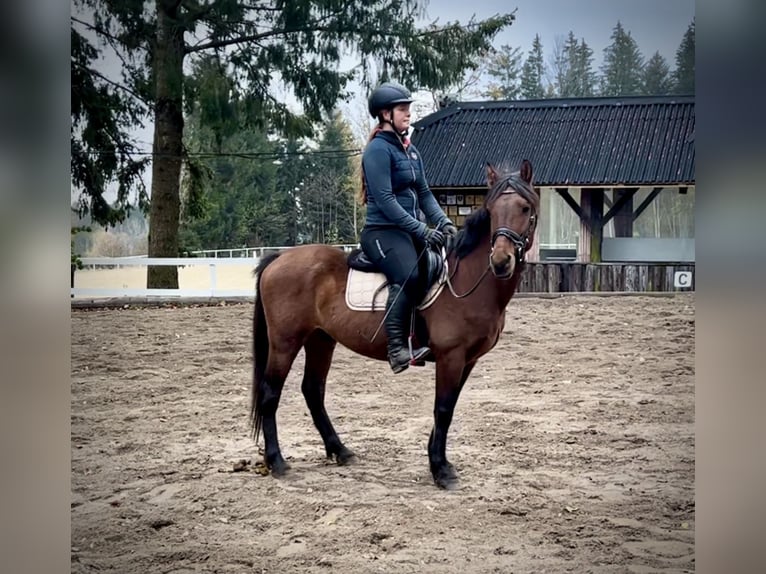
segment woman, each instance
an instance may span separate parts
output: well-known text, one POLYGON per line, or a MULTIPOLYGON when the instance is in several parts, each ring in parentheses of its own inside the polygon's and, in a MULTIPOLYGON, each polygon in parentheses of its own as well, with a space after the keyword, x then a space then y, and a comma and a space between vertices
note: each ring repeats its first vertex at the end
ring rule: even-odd
POLYGON ((430 351, 427 346, 411 351, 405 341, 412 310, 422 296, 418 271, 419 256, 427 246, 439 249, 443 246, 447 235, 455 236, 457 229, 438 204, 427 184, 420 154, 407 136, 410 125, 410 105, 413 100, 409 91, 397 83, 386 82, 377 87, 369 97, 368 106, 371 116, 378 120, 362 157, 362 202, 367 204, 366 222, 360 237, 361 246, 368 258, 378 266, 388 279, 389 292, 386 308, 385 326, 388 338, 388 359, 394 373, 402 372, 410 365, 421 361, 430 351), (417 218, 420 209, 435 229, 430 228, 417 218))

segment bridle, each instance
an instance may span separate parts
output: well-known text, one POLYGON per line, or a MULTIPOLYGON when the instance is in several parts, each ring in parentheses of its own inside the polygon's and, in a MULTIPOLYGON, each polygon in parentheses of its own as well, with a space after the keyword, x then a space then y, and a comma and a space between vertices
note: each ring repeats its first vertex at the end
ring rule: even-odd
MULTIPOLYGON (((523 234, 519 234, 510 228, 504 227, 498 227, 494 232, 492 236, 489 256, 491 257, 497 238, 501 236, 504 237, 513 243, 515 247, 515 252, 516 266, 525 262, 526 253, 530 240, 530 235, 536 223, 536 214, 533 209, 532 215, 530 217, 529 224, 523 234)), ((502 195, 517 193, 519 192, 512 188, 510 188, 500 193, 502 195)))
MULTIPOLYGON (((514 273, 526 260, 526 254, 527 248, 530 242, 530 236, 536 224, 537 216, 532 207, 533 211, 530 217, 529 224, 524 232, 520 234, 509 228, 505 227, 498 227, 492 235, 488 260, 488 264, 484 271, 478 280, 466 293, 459 295, 454 290, 451 280, 457 271, 458 264, 456 264, 455 269, 446 279, 447 286, 454 297, 460 299, 468 296, 476 289, 486 276, 492 267, 491 257, 494 249, 497 238, 501 236, 506 238, 514 244, 515 260, 514 273)), ((519 193, 516 189, 510 187, 498 194, 501 195, 519 193)), ((497 278, 504 280, 512 278, 513 272, 505 276, 497 278)))

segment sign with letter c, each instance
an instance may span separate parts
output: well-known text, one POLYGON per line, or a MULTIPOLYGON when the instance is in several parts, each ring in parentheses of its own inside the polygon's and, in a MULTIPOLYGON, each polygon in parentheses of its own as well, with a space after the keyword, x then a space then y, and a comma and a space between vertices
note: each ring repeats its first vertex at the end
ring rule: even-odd
POLYGON ((692 285, 692 271, 676 271, 674 277, 674 288, 690 288, 692 285))

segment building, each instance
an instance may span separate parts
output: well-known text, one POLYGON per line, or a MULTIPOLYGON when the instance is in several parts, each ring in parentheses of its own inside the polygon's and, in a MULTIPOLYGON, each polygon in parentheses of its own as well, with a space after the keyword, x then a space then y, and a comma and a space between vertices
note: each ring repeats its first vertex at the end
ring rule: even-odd
POLYGON ((483 202, 486 191, 486 162, 516 170, 522 159, 530 159, 534 168, 534 184, 541 194, 541 211, 536 243, 528 259, 533 262, 557 262, 683 265, 692 268, 695 259, 694 240, 695 151, 694 146, 695 115, 694 96, 580 98, 519 101, 454 102, 415 123, 412 138, 421 153, 430 185, 438 200, 459 227, 469 213, 483 202))

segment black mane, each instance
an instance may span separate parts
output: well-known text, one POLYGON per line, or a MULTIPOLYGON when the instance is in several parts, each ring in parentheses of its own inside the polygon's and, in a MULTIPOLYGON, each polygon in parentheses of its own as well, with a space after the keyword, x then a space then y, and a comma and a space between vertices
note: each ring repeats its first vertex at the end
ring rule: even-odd
POLYGON ((463 228, 458 232, 453 249, 459 259, 463 258, 474 250, 483 237, 488 235, 490 228, 490 214, 484 205, 476 210, 469 216, 465 220, 463 228))
POLYGON ((535 213, 539 212, 539 196, 532 186, 520 177, 520 173, 517 171, 501 177, 487 193, 483 205, 466 218, 463 228, 458 233, 452 250, 459 259, 468 255, 476 248, 481 240, 489 234, 491 227, 490 214, 487 207, 499 194, 511 187, 532 205, 535 213))

